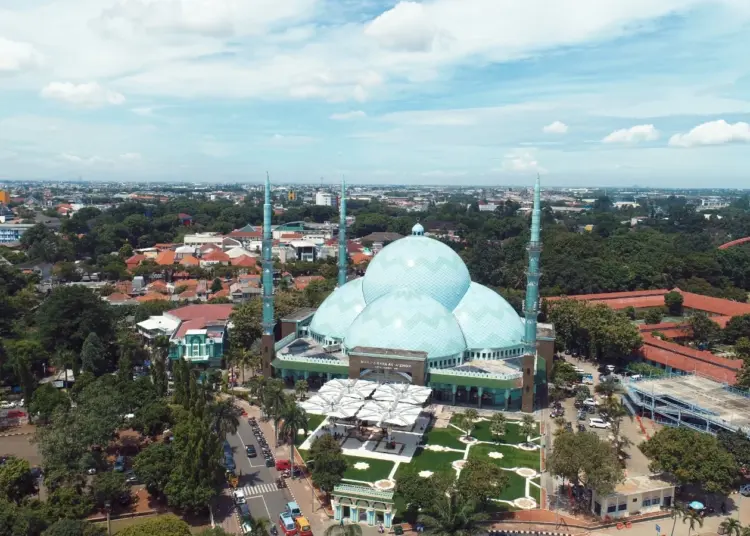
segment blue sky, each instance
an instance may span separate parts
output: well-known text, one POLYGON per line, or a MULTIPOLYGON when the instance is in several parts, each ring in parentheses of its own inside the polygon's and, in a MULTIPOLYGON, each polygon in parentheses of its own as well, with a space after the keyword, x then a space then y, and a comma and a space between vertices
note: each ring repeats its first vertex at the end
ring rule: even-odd
POLYGON ((750 2, 743 0, 435 0, 421 2, 357 0, 0 0, 0 178, 233 181, 259 182, 267 169, 275 182, 336 182, 344 174, 349 183, 530 184, 538 171, 549 185, 638 185, 685 187, 746 187, 750 165, 750 87, 750 2))

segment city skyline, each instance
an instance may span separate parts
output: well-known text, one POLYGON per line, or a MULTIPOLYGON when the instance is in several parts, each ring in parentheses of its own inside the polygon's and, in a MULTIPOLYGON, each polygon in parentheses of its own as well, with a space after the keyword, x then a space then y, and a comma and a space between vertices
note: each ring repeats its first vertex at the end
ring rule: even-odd
POLYGON ((321 175, 332 185, 344 174, 349 184, 531 185, 539 172, 547 186, 745 187, 750 151, 750 73, 742 54, 750 26, 750 4, 739 0, 697 0, 514 2, 499 0, 436 0, 421 3, 368 0, 264 0, 253 3, 230 0, 128 0, 97 2, 90 0, 12 0, 0 8, 0 179, 173 180, 208 182, 260 182, 267 168, 274 183, 315 183, 321 175))

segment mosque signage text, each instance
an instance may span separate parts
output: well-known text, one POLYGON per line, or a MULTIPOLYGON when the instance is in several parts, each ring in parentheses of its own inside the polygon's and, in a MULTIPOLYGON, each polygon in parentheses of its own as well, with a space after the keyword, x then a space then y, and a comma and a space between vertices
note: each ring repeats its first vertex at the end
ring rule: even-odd
POLYGON ((374 360, 363 358, 360 362, 360 366, 364 367, 373 368, 381 368, 399 370, 411 370, 413 366, 413 363, 405 363, 393 361, 386 361, 374 360))

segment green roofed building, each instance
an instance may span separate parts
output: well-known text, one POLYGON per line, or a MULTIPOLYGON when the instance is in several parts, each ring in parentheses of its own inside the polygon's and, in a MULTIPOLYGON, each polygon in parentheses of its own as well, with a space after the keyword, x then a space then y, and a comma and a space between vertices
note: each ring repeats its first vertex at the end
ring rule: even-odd
MULTIPOLYGON (((491 289, 471 281, 468 269, 459 255, 443 242, 424 236, 423 225, 415 224, 411 235, 390 243, 372 259, 364 276, 341 284, 316 310, 300 311, 276 325, 272 349, 270 338, 265 341, 263 354, 266 373, 291 381, 305 379, 314 384, 337 378, 358 378, 384 382, 403 382, 430 386, 433 390, 433 399, 445 403, 475 404, 480 407, 529 411, 547 404, 547 383, 551 371, 554 348, 554 330, 551 325, 537 325, 539 265, 540 192, 538 180, 535 188, 529 261, 527 295, 521 317, 504 298, 491 289)), ((346 262, 345 256, 340 256, 339 263, 346 262)))

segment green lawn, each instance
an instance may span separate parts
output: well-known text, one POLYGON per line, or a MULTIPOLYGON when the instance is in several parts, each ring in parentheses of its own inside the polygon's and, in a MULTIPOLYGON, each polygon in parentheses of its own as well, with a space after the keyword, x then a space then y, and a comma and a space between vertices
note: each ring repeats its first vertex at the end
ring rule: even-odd
MULTIPOLYGON (((326 419, 326 416, 316 415, 308 415, 308 430, 311 432, 315 431, 320 424, 326 419)), ((297 434, 295 437, 295 446, 299 446, 306 440, 307 436, 302 434, 297 434)))
POLYGON ((525 493, 526 479, 511 471, 504 471, 508 479, 508 484, 497 497, 499 499, 512 501, 519 498, 526 497, 525 493))
POLYGON ((347 461, 349 466, 343 476, 343 478, 363 481, 368 482, 373 482, 387 478, 394 467, 395 463, 390 461, 365 458, 361 458, 349 456, 344 456, 347 461), (354 463, 363 462, 368 464, 369 468, 365 470, 359 470, 354 468, 354 463))
POLYGON ((477 457, 491 461, 497 465, 504 468, 525 467, 540 471, 540 455, 539 450, 531 451, 525 451, 513 447, 502 445, 486 445, 482 444, 471 447, 469 458, 477 457), (487 455, 494 451, 503 453, 503 458, 492 458, 487 455))
POLYGON ((454 428, 451 427, 447 428, 433 428, 427 431, 425 437, 428 445, 440 445, 446 447, 464 450, 467 445, 459 441, 459 437, 461 436, 461 432, 454 428))
POLYGON ((458 452, 438 452, 419 448, 416 452, 410 463, 401 463, 395 477, 398 481, 398 475, 404 471, 414 470, 417 472, 428 470, 436 473, 443 471, 453 471, 451 464, 452 462, 463 458, 463 454, 458 452))
MULTIPOLYGON (((538 486, 530 485, 529 488, 530 496, 536 500, 538 505, 541 505, 541 490, 538 486)), ((533 481, 537 481, 536 479, 533 481)))
MULTIPOLYGON (((520 444, 527 439, 521 436, 520 431, 520 425, 513 423, 521 421, 508 421, 505 435, 499 438, 492 435, 489 429, 489 421, 481 421, 476 423, 471 435, 481 441, 495 442, 511 444, 520 444)), ((536 438, 539 434, 539 423, 536 423, 535 432, 531 435, 536 438)), ((451 423, 455 424, 456 415, 451 418, 451 423)))

